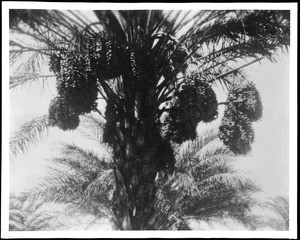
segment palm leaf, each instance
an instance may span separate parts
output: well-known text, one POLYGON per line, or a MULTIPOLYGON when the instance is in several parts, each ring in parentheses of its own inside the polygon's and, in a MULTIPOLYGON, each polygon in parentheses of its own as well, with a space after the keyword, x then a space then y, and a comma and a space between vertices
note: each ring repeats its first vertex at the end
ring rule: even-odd
POLYGON ((13 156, 17 155, 18 153, 23 152, 29 148, 30 144, 34 143, 39 139, 41 138, 44 131, 48 129, 49 126, 47 118, 47 114, 46 116, 36 118, 28 122, 21 126, 20 130, 14 133, 14 134, 11 138, 9 143, 10 151, 10 155, 13 156))
POLYGON ((277 218, 271 218, 267 220, 264 224, 265 226, 269 226, 277 230, 288 230, 289 228, 289 202, 287 197, 279 196, 274 197, 276 198, 270 199, 265 203, 266 207, 277 214, 277 218))
POLYGON ((63 225, 57 221, 57 213, 52 211, 47 207, 45 209, 43 204, 30 203, 24 204, 24 197, 11 196, 10 199, 9 222, 9 231, 31 231, 44 230, 59 229, 63 225))
POLYGON ((226 85, 231 80, 226 77, 233 74, 239 74, 240 69, 254 63, 263 58, 267 58, 272 61, 275 61, 276 53, 277 49, 284 49, 288 47, 289 43, 289 21, 285 14, 275 11, 219 11, 222 17, 218 17, 217 20, 210 21, 206 21, 206 24, 200 23, 201 27, 198 27, 189 39, 193 39, 188 43, 191 48, 199 43, 199 47, 195 53, 194 57, 197 65, 204 78, 213 83, 217 81, 226 85), (247 60, 247 64, 241 65, 237 64, 237 60, 247 60))
MULTIPOLYGON (((186 217, 190 216, 196 219, 200 219, 209 222, 228 219, 232 219, 241 223, 248 228, 253 229, 258 221, 256 217, 251 214, 251 208, 256 204, 256 200, 250 195, 260 190, 251 180, 238 174, 231 164, 235 156, 216 139, 216 132, 212 131, 207 131, 200 137, 193 141, 186 142, 179 146, 177 151, 176 164, 177 170, 170 176, 166 178, 162 176, 158 179, 159 193, 169 200, 168 204, 172 204, 169 208, 173 207, 175 211, 186 217)), ((162 201, 163 197, 159 196, 158 201, 162 201)))
MULTIPOLYGON (((109 170, 104 170, 100 172, 96 179, 88 185, 84 193, 84 195, 83 199, 89 203, 90 199, 95 199, 93 198, 100 199, 98 198, 104 199, 104 198, 109 201, 112 201, 114 192, 115 191, 116 183, 114 175, 113 169, 107 169, 109 170)), ((109 205, 108 202, 107 205, 109 205)))
POLYGON ((65 210, 69 216, 73 216, 72 212, 74 208, 78 211, 96 215, 99 216, 106 216, 110 211, 110 203, 112 193, 114 190, 114 182, 112 166, 111 162, 104 157, 101 158, 90 151, 85 151, 74 145, 65 144, 62 150, 63 157, 52 159, 54 166, 49 168, 49 174, 38 186, 23 193, 22 196, 27 202, 31 203, 35 202, 44 203, 48 202, 51 203, 67 204, 69 205, 65 210))
POLYGON ((204 133, 199 136, 194 140, 190 140, 185 142, 182 144, 176 149, 175 150, 178 161, 186 159, 190 159, 194 158, 198 151, 204 147, 205 145, 209 143, 213 140, 218 138, 218 134, 216 130, 212 129, 204 133))
POLYGON ((95 114, 89 113, 91 114, 88 114, 81 116, 80 126, 78 130, 80 133, 90 139, 95 141, 99 143, 102 143, 103 141, 102 136, 103 138, 103 129, 105 122, 105 120, 100 116, 96 116, 95 114))
POLYGON ((39 81, 41 82, 43 86, 44 86, 47 81, 52 79, 55 76, 53 75, 46 75, 36 74, 22 73, 24 74, 20 74, 17 76, 10 76, 10 80, 9 87, 11 89, 21 86, 25 84, 32 83, 39 81))
MULTIPOLYGON (((78 146, 74 144, 63 144, 61 150, 61 154, 66 157, 64 157, 62 161, 59 157, 54 159, 54 163, 60 163, 74 169, 76 172, 76 170, 81 171, 89 171, 98 172, 103 170, 104 169, 108 169, 112 167, 113 160, 112 159, 108 152, 101 151, 101 156, 100 156, 92 151, 86 150, 84 150, 78 146)), ((89 175, 89 172, 86 172, 87 175, 89 175)))

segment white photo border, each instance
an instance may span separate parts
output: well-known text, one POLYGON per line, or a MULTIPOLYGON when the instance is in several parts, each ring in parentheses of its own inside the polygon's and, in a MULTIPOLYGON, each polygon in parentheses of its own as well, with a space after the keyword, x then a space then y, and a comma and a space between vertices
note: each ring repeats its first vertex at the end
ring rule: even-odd
POLYGON ((55 2, 14 2, 2 1, 2 96, 2 165, 1 180, 2 184, 1 193, 1 234, 3 238, 108 238, 150 238, 154 237, 161 238, 262 238, 297 238, 297 119, 297 25, 297 3, 191 3, 85 3, 73 2, 69 3, 55 2), (290 10, 291 16, 291 35, 290 58, 290 74, 289 99, 290 105, 289 114, 289 158, 290 162, 289 183, 290 219, 290 231, 69 231, 25 232, 8 232, 9 188, 9 94, 9 87, 8 83, 9 75, 9 51, 9 36, 8 11, 13 8, 20 9, 70 9, 74 10, 78 9, 82 10, 103 9, 173 9, 177 10, 214 9, 259 9, 290 10))

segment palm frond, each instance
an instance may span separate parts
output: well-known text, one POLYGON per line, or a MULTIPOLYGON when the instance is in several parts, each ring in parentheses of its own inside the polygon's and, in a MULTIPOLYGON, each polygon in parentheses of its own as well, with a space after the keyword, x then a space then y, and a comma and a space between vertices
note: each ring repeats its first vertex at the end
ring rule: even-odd
POLYGON ((54 229, 59 230, 63 225, 57 221, 57 213, 52 211, 47 207, 45 209, 43 204, 38 204, 34 203, 24 204, 24 200, 23 197, 11 196, 10 199, 9 222, 9 231, 29 231, 52 230, 54 229))
POLYGON ((9 223, 9 231, 26 231, 26 227, 22 224, 17 222, 18 221, 10 220, 9 223))
POLYGON ((74 202, 75 204, 79 200, 80 194, 83 190, 81 189, 85 182, 82 176, 78 177, 73 174, 67 174, 63 171, 53 170, 51 175, 53 175, 42 182, 38 184, 38 186, 25 192, 23 192, 22 197, 30 202, 44 202, 69 203, 74 202))
POLYGON ((230 45, 235 46, 235 44, 245 43, 250 47, 256 47, 252 53, 246 49, 239 49, 244 54, 248 54, 264 56, 270 56, 273 51, 277 48, 282 48, 287 45, 289 45, 289 20, 277 11, 262 11, 255 10, 251 11, 229 11, 225 13, 224 18, 220 18, 216 21, 211 23, 206 26, 199 29, 195 34, 197 39, 200 35, 201 43, 210 44, 218 44, 225 40, 231 43, 230 45), (255 45, 249 45, 253 44, 256 40, 255 45), (270 46, 263 45, 263 43, 270 46), (205 37, 201 36, 205 35, 205 37))
POLYGON ((203 77, 208 81, 213 83, 218 82, 225 85, 230 83, 229 75, 240 74, 241 69, 262 59, 266 58, 272 61, 276 61, 276 53, 279 49, 283 50, 288 48, 289 44, 289 20, 286 15, 278 11, 252 11, 231 11, 215 13, 216 15, 220 14, 224 16, 215 18, 213 21, 206 21, 206 24, 200 23, 202 25, 189 38, 188 46, 192 47, 196 45, 200 46, 193 56, 194 61, 203 77), (246 60, 246 64, 242 65, 239 63, 246 60))
POLYGON ((224 146, 220 140, 216 138, 214 140, 202 147, 199 151, 195 153, 194 157, 196 157, 200 160, 204 159, 202 160, 208 159, 214 156, 222 155, 223 156, 227 155, 232 157, 232 159, 234 158, 233 154, 229 149, 228 147, 224 146))
POLYGON ((212 129, 204 133, 199 136, 194 140, 191 140, 187 141, 180 145, 175 150, 177 158, 180 159, 194 158, 198 151, 204 147, 205 145, 209 143, 213 140, 218 138, 218 134, 216 130, 212 129))
POLYGON ((266 207, 277 214, 277 218, 272 218, 267 220, 264 224, 273 228, 273 229, 280 230, 289 230, 289 202, 287 197, 281 196, 275 196, 277 197, 268 200, 265 204, 266 207))
POLYGON ((280 214, 281 216, 286 217, 289 215, 289 201, 287 197, 281 196, 276 196, 275 198, 270 200, 270 201, 265 204, 270 207, 274 207, 274 210, 280 214))
POLYGON ((14 87, 26 82, 39 79, 46 74, 41 74, 40 72, 45 71, 45 66, 48 65, 49 60, 48 56, 58 51, 66 51, 73 38, 77 36, 80 31, 85 29, 85 33, 89 33, 93 32, 93 28, 86 28, 90 24, 87 22, 82 24, 79 20, 80 18, 78 14, 74 17, 72 11, 42 10, 30 10, 10 9, 10 57, 11 63, 15 66, 19 65, 15 72, 16 77, 10 87, 14 87), (29 76, 23 77, 24 74, 30 74, 33 76, 29 76))
POLYGON ((14 19, 10 25, 10 30, 25 35, 29 36, 49 46, 54 46, 58 43, 62 41, 68 41, 69 37, 72 36, 72 32, 76 29, 86 27, 79 24, 78 18, 74 18, 70 17, 70 11, 46 10, 26 10, 12 9, 9 14, 15 16, 10 19, 14 19))
MULTIPOLYGON (((94 169, 94 171, 101 171, 101 170, 110 168, 112 165, 113 161, 111 157, 108 153, 103 154, 100 156, 92 151, 90 150, 85 150, 74 144, 63 144, 61 150, 61 154, 66 157, 65 158, 69 159, 67 163, 65 165, 71 164, 74 163, 79 164, 79 168, 74 170, 87 169, 94 169)), ((59 162, 58 158, 55 162, 59 162)), ((59 161, 63 164, 65 163, 61 161, 59 161)))
POLYGON ((104 199, 104 198, 109 201, 113 201, 113 195, 115 190, 116 184, 113 169, 107 169, 109 170, 104 170, 99 173, 98 177, 86 187, 84 194, 83 200, 89 202, 93 199, 98 199, 99 202, 99 198, 104 199))
MULTIPOLYGON (((251 214, 251 208, 256 204, 256 200, 250 196, 261 189, 251 180, 239 174, 231 164, 235 157, 220 141, 216 139, 216 132, 212 131, 204 132, 202 136, 195 140, 186 142, 178 147, 176 162, 176 169, 172 176, 165 177, 161 176, 157 181, 159 192, 173 204, 174 211, 179 213, 186 218, 189 216, 209 222, 219 220, 232 219, 241 223, 246 227, 250 229, 254 229, 258 221, 256 217, 251 214)), ((158 198, 158 202, 163 201, 158 198)))
POLYGON ((82 116, 81 115, 80 123, 81 123, 79 128, 78 131, 89 139, 94 140, 99 143, 103 143, 103 129, 105 124, 105 120, 101 117, 100 116, 96 116, 93 114, 87 114, 82 116))
POLYGON ((235 191, 240 192, 256 192, 260 190, 260 188, 253 183, 250 179, 234 174, 230 173, 229 173, 220 173, 209 177, 203 180, 198 185, 202 186, 201 190, 204 194, 209 193, 211 193, 211 189, 214 188, 213 184, 221 184, 227 188, 232 189, 235 191))
POLYGON ((64 211, 68 211, 67 215, 73 216, 72 212, 74 208, 78 211, 96 215, 99 216, 107 216, 110 212, 110 207, 112 193, 114 192, 114 180, 113 176, 112 163, 104 157, 100 157, 92 152, 83 150, 75 145, 65 144, 62 149, 62 157, 52 159, 51 161, 54 165, 49 168, 49 175, 34 188, 22 193, 22 198, 31 203, 46 203, 69 204, 64 211))
POLYGON ((10 151, 10 155, 13 156, 17 155, 18 153, 23 152, 29 148, 30 144, 34 143, 39 139, 41 138, 44 131, 48 129, 49 126, 47 116, 46 114, 45 116, 36 118, 28 122, 21 126, 20 130, 14 133, 14 134, 11 138, 9 143, 10 151))
POLYGON ((200 192, 198 188, 198 184, 195 181, 192 176, 185 173, 181 173, 179 172, 174 174, 173 175, 169 181, 168 179, 170 186, 169 184, 171 192, 172 191, 181 191, 188 195, 192 196, 200 194, 200 192))
POLYGON ((55 75, 50 75, 52 74, 47 75, 35 74, 23 73, 25 74, 20 74, 17 76, 10 76, 10 80, 9 87, 11 89, 21 86, 25 84, 36 82, 38 81, 42 83, 42 85, 45 85, 46 81, 52 80, 55 75))
MULTIPOLYGON (((166 184, 164 186, 163 181, 158 184, 159 188, 156 194, 155 211, 152 216, 149 222, 150 229, 163 230, 190 230, 190 229, 181 212, 176 209, 176 203, 178 195, 171 191, 165 191, 166 184)), ((159 179, 160 182, 163 179, 159 179)))

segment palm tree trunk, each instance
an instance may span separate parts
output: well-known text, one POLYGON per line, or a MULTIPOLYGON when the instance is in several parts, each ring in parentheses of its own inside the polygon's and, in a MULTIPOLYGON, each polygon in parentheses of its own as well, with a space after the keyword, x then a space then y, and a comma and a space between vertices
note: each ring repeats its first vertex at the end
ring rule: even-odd
POLYGON ((126 134, 122 133, 117 134, 123 136, 118 145, 122 147, 115 147, 114 150, 117 160, 117 168, 115 171, 117 186, 115 193, 115 197, 114 212, 116 216, 118 228, 126 230, 144 230, 148 228, 148 223, 154 211, 155 195, 156 191, 155 186, 155 179, 157 171, 154 156, 157 146, 155 142, 155 131, 147 129, 144 125, 138 129, 137 128, 134 135, 132 132, 126 134))
POLYGON ((151 166, 147 164, 148 160, 147 162, 143 156, 131 159, 131 163, 126 163, 129 168, 125 167, 121 172, 124 180, 124 184, 127 198, 128 206, 128 213, 131 225, 130 228, 133 230, 143 230, 147 229, 149 220, 154 210, 155 192, 155 166, 151 166))
MULTIPOLYGON (((132 229, 135 230, 144 230, 148 229, 148 223, 153 212, 154 212, 155 190, 155 181, 154 183, 155 178, 149 174, 147 180, 136 184, 135 189, 133 189, 131 197, 132 204, 133 208, 131 208, 129 212, 129 216, 131 221, 132 229)), ((140 178, 145 177, 142 172, 138 172, 136 178, 138 179, 142 179, 140 178)))

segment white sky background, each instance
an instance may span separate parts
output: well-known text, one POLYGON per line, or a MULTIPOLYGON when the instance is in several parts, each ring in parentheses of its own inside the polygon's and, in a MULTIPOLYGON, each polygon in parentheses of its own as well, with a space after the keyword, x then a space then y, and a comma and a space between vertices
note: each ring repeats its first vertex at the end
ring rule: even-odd
MULTIPOLYGON (((240 158, 238 162, 238 167, 261 186, 267 196, 285 195, 289 195, 289 115, 289 81, 295 81, 295 79, 290 77, 290 61, 289 56, 280 54, 277 63, 271 63, 267 61, 263 61, 247 67, 246 72, 248 79, 254 81, 261 95, 263 106, 263 119, 254 124, 254 128, 256 137, 252 147, 253 151, 248 156, 240 158)), ((44 137, 42 141, 32 146, 29 152, 20 155, 16 158, 10 160, 10 183, 9 187, 12 192, 19 192, 37 183, 42 176, 47 172, 45 159, 49 159, 57 153, 56 149, 60 142, 73 142, 93 149, 92 142, 87 142, 85 138, 81 138, 73 132, 64 132, 55 128, 50 130, 48 135, 44 137)), ((47 113, 48 108, 50 101, 56 94, 54 81, 50 81, 49 86, 44 88, 44 92, 36 83, 29 86, 17 88, 9 93, 9 133, 12 134, 19 126, 35 117, 41 116, 47 113)), ((200 124, 199 131, 202 128, 200 124)))

